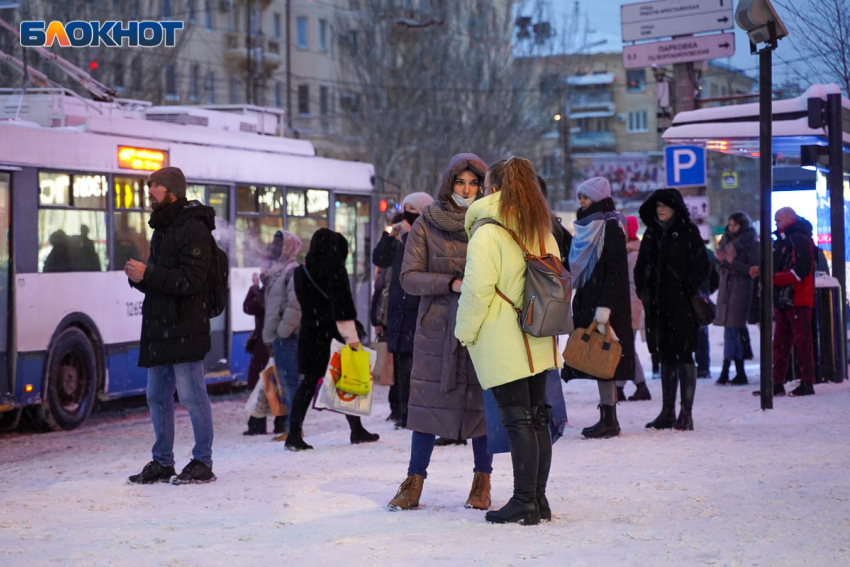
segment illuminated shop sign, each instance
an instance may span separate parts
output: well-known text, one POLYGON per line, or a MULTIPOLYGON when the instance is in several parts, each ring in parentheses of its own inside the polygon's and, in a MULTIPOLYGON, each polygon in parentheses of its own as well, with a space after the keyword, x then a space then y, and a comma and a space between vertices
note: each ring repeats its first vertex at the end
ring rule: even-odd
POLYGON ((153 171, 159 169, 168 165, 168 151, 152 149, 120 146, 118 148, 118 164, 120 168, 127 169, 153 171))

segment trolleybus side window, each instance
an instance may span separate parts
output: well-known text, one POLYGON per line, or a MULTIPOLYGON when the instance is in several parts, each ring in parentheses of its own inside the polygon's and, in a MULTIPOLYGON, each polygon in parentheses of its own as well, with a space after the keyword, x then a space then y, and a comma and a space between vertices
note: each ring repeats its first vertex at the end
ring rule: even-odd
POLYGON ((145 179, 140 177, 115 176, 113 181, 115 205, 114 224, 114 248, 112 270, 123 270, 124 266, 128 260, 133 259, 146 262, 149 256, 150 242, 153 231, 148 224, 149 214, 149 199, 145 186, 145 179))
POLYGON ((106 176, 94 174, 74 174, 58 172, 39 172, 39 191, 38 232, 39 239, 38 272, 102 271, 108 267, 107 255, 106 212, 107 185, 106 176))
POLYGON ((310 241, 314 232, 320 228, 329 228, 329 195, 328 191, 312 189, 305 190, 289 187, 286 194, 286 205, 287 227, 288 231, 302 238, 302 247, 299 261, 303 261, 309 248, 310 241))
POLYGON ((272 246, 275 232, 283 229, 283 191, 276 187, 259 187, 253 186, 236 186, 236 223, 235 227, 236 249, 236 266, 241 267, 257 267, 269 265, 273 255, 272 246))

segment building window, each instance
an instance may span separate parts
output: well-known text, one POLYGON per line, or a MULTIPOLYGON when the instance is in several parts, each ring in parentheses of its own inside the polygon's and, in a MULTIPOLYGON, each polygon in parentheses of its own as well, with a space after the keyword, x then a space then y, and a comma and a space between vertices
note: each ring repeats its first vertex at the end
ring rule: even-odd
POLYGON ((230 104, 238 104, 239 100, 239 95, 240 81, 238 77, 232 76, 230 79, 229 89, 230 91, 230 104))
POLYGON ((319 45, 319 50, 323 52, 327 52, 327 39, 328 25, 326 20, 320 18, 319 23, 318 31, 319 45))
POLYGON ((164 72, 166 98, 173 100, 178 98, 177 87, 176 69, 174 64, 165 65, 164 72))
POLYGON ((627 71, 626 78, 626 88, 627 92, 641 92, 646 90, 646 74, 644 69, 637 70, 633 70, 627 71))
POLYGON ((190 97, 192 101, 197 101, 199 97, 199 93, 200 71, 200 67, 198 64, 194 64, 191 69, 190 80, 190 97))
POLYGON ((546 96, 550 96, 558 93, 558 89, 559 83, 559 75, 555 74, 547 74, 542 77, 540 81, 540 87, 541 95, 546 96))
POLYGON ((309 85, 298 85, 298 110, 300 116, 310 116, 309 91, 309 85))
POLYGON ((308 19, 305 17, 298 17, 297 20, 296 34, 297 42, 297 49, 308 49, 308 19))
POLYGON ((206 94, 207 104, 216 104, 215 89, 215 74, 211 71, 206 74, 206 88, 205 86, 206 94))
POLYGON ((139 17, 140 5, 140 0, 130 0, 129 16, 134 19, 139 17))
POLYGON ((235 14, 232 5, 228 5, 227 10, 227 32, 234 32, 237 28, 236 20, 235 19, 235 14))
POLYGON ((282 33, 281 16, 278 12, 273 15, 273 34, 275 39, 282 39, 282 33))
POLYGON ((328 87, 324 86, 320 86, 320 95, 319 99, 320 105, 320 115, 324 117, 328 115, 329 111, 328 107, 329 99, 329 94, 328 87))
POLYGON ((283 108, 284 104, 284 100, 283 85, 280 81, 275 83, 274 92, 275 106, 279 108, 283 108))
POLYGON ((356 93, 346 92, 341 95, 341 108, 346 111, 350 113, 356 113, 360 112, 360 95, 356 93))
POLYGON ((124 63, 119 62, 114 65, 114 82, 116 89, 123 91, 125 87, 125 76, 124 63))
POLYGON ((351 56, 356 56, 359 52, 357 34, 356 30, 350 30, 347 35, 346 40, 347 45, 351 56))
POLYGON ((196 4, 197 0, 187 0, 187 15, 189 23, 196 23, 196 4))
POLYGON ((136 56, 133 60, 131 64, 132 82, 132 86, 133 90, 138 91, 142 91, 142 62, 140 56, 136 56))
POLYGON ((204 12, 205 28, 210 31, 213 31, 214 27, 214 14, 211 0, 205 0, 204 5, 204 12))
POLYGON ((633 111, 628 113, 628 124, 627 131, 630 133, 635 133, 648 132, 648 111, 633 111))
POLYGON ((38 249, 38 272, 103 271, 107 266, 106 206, 108 190, 106 176, 102 175, 47 172, 39 172, 38 249))
POLYGON ((170 18, 172 15, 172 0, 162 0, 161 8, 161 12, 162 18, 170 18))

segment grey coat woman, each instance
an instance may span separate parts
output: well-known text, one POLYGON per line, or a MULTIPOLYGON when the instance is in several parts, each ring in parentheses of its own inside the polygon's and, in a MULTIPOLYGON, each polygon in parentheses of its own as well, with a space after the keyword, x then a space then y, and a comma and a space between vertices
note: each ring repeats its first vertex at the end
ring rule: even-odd
POLYGON ((753 298, 754 281, 749 274, 750 268, 759 265, 760 258, 758 237, 749 217, 743 213, 735 213, 729 217, 729 224, 719 245, 717 254, 718 260, 716 268, 720 276, 720 282, 716 317, 713 325, 724 327, 724 361, 721 375, 717 382, 722 385, 729 382, 729 373, 732 360, 736 365, 737 376, 731 381, 735 385, 748 383, 744 369, 745 349, 743 341, 753 298))
POLYGON ((487 166, 473 154, 460 154, 453 159, 444 173, 437 201, 422 210, 422 215, 414 224, 408 236, 400 278, 404 292, 421 297, 415 333, 408 416, 408 429, 451 439, 468 439, 486 435, 482 393, 472 362, 467 351, 454 336, 459 294, 452 292, 452 282, 464 278, 468 237, 464 227, 464 215, 453 211, 452 180, 461 171, 471 169, 483 178, 487 166))

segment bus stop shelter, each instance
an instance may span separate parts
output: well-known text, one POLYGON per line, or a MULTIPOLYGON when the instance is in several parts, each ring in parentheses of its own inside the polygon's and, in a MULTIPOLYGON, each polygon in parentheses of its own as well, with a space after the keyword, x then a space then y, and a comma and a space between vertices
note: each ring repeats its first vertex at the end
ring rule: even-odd
MULTIPOLYGON (((816 172, 813 183, 798 195, 798 202, 815 217, 809 219, 815 227, 815 242, 831 257, 832 271, 840 287, 839 297, 846 303, 847 262, 850 239, 846 229, 850 224, 850 100, 843 96, 837 85, 813 85, 801 97, 773 101, 773 149, 772 162, 816 172), (839 167, 833 168, 832 163, 840 163, 839 167)), ((702 146, 708 150, 745 158, 760 159, 760 138, 759 103, 709 108, 680 113, 662 136, 668 145, 684 144, 702 146)), ((778 193, 774 178, 772 201, 783 206, 790 204, 782 193, 778 193)), ((843 348, 841 352, 840 379, 846 378, 846 360, 843 348)), ((844 309, 838 308, 843 329, 844 309)), ((772 224, 773 218, 758 220, 772 224)))

